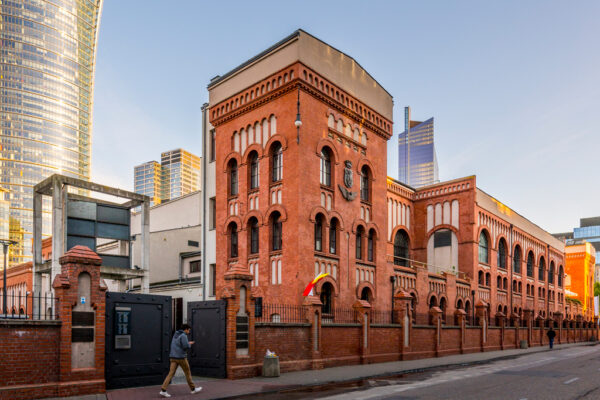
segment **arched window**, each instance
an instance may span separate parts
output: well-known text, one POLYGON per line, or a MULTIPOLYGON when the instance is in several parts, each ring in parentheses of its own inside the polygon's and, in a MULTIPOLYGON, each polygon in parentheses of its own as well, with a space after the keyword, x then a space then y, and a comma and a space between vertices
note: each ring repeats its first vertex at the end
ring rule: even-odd
POLYGON ((372 228, 369 232, 368 237, 367 258, 368 261, 373 262, 375 257, 374 253, 375 239, 375 232, 372 228))
POLYGON ((480 233, 479 242, 479 262, 484 263, 489 263, 489 255, 488 242, 488 238, 484 230, 480 233))
POLYGON ((548 283, 553 284, 554 282, 555 266, 554 261, 551 261, 548 273, 548 283))
POLYGON ((522 293, 522 282, 518 282, 518 292, 521 293, 522 293))
POLYGON ((277 251, 282 249, 282 223, 280 219, 280 214, 276 211, 271 214, 270 220, 271 218, 271 247, 272 251, 277 251))
POLYGON ((533 277, 534 275, 533 271, 534 267, 534 257, 532 252, 531 251, 528 253, 527 262, 527 276, 529 277, 533 277))
POLYGON ((513 280, 512 289, 513 292, 517 292, 518 290, 517 281, 515 280, 513 280))
POLYGON ((513 272, 521 274, 521 250, 519 246, 518 245, 514 248, 513 257, 513 272))
POLYGON ((360 188, 360 192, 361 200, 366 202, 370 201, 370 182, 371 180, 369 168, 366 165, 362 167, 361 171, 360 188))
POLYGON ((487 287, 491 286, 491 275, 490 273, 486 273, 485 277, 486 285, 487 287))
POLYGON ((480 285, 484 285, 484 275, 483 271, 479 271, 478 274, 478 284, 480 285))
POLYGON ((362 259, 363 257, 362 246, 362 242, 364 234, 364 230, 362 226, 357 227, 356 238, 356 247, 355 245, 356 251, 356 259, 362 259))
POLYGON ((500 239, 498 247, 497 258, 497 263, 498 267, 502 269, 506 269, 506 262, 507 248, 506 243, 504 239, 500 239))
POLYGON ((372 302, 372 296, 370 288, 366 287, 364 287, 361 292, 361 299, 370 303, 372 302))
POLYGON ((272 169, 272 182, 279 182, 282 178, 282 147, 279 142, 275 142, 271 147, 272 169))
POLYGON ((332 254, 337 254, 337 219, 333 218, 330 223, 329 232, 329 252, 332 254))
POLYGON ((332 300, 332 296, 333 288, 330 282, 325 282, 321 289, 320 299, 322 304, 322 314, 331 314, 333 310, 332 300))
POLYGON ((229 257, 232 258, 237 258, 238 256, 238 237, 237 226, 234 222, 230 223, 228 228, 229 244, 229 257))
POLYGON ((323 217, 321 214, 317 214, 315 221, 314 243, 314 247, 315 251, 319 251, 319 252, 323 251, 323 217))
POLYGON ((259 188, 259 166, 258 153, 254 151, 249 155, 250 175, 250 190, 259 188))
POLYGON ((238 193, 238 173, 237 160, 233 159, 229 161, 228 170, 229 186, 228 184, 229 192, 229 196, 236 196, 238 193))
POLYGON ((439 308, 441 309, 442 313, 441 318, 442 316, 442 322, 445 323, 446 321, 446 313, 447 303, 445 298, 443 296, 440 300, 440 303, 439 308))
POLYGON ((502 280, 501 276, 498 276, 497 279, 497 287, 498 289, 502 289, 502 280))
POLYGON ((248 224, 250 232, 250 253, 253 254, 257 254, 259 251, 259 231, 258 220, 253 217, 249 220, 248 224))
POLYGON ((404 230, 399 230, 396 234, 394 240, 394 265, 404 266, 408 266, 409 250, 409 239, 407 234, 404 230))
POLYGON ((507 277, 503 278, 503 289, 506 290, 507 290, 507 278, 505 278, 507 277))
POLYGON ((563 278, 564 272, 563 267, 564 266, 560 265, 558 271, 558 275, 557 282, 559 287, 562 287, 563 283, 563 278))
POLYGON ((321 152, 320 159, 320 181, 321 185, 327 186, 331 186, 331 157, 330 150, 326 147, 324 147, 321 152))
POLYGON ((540 258, 539 267, 539 271, 538 278, 540 281, 544 281, 546 272, 545 269, 546 269, 545 265, 545 261, 543 257, 540 258))

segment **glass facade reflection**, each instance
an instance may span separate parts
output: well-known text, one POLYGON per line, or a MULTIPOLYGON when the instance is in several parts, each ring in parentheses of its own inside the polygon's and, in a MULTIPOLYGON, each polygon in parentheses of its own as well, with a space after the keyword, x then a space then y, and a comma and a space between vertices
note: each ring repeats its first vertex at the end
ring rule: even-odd
MULTIPOLYGON (((9 222, 10 238, 20 243, 11 247, 10 265, 32 260, 32 226, 33 186, 50 175, 57 173, 88 180, 90 176, 91 124, 95 55, 102 0, 1 0, 0 8, 0 184, 9 191, 10 213, 9 222)), ((50 204, 47 198, 44 204, 44 235, 50 234, 50 204)))
POLYGON ((408 126, 410 123, 410 128, 401 133, 399 137, 399 180, 404 183, 413 187, 419 187, 429 185, 439 181, 437 160, 434 143, 434 118, 431 118, 424 122, 414 121, 407 121, 408 126))
POLYGON ((151 198, 151 205, 160 204, 161 202, 161 191, 162 169, 160 163, 153 161, 148 162, 134 167, 134 189, 136 193, 145 195, 151 198))

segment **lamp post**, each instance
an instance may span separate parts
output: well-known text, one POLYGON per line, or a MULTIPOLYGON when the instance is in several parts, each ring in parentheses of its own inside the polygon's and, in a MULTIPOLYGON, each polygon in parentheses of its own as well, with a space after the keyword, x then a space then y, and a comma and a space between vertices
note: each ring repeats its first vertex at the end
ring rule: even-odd
POLYGON ((11 240, 5 239, 0 239, 0 242, 3 246, 4 255, 3 278, 3 312, 6 317, 8 315, 7 300, 7 272, 8 262, 7 257, 8 253, 8 249, 11 244, 15 244, 16 242, 11 240))

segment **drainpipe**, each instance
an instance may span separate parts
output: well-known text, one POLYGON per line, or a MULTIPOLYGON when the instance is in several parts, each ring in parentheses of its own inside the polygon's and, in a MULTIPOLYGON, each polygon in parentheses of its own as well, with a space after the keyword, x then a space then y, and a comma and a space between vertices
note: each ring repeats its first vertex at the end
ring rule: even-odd
POLYGON ((513 284, 513 272, 514 268, 513 259, 513 224, 510 224, 510 245, 509 260, 510 280, 510 312, 512 315, 513 311, 513 295, 514 291, 513 284))
POLYGON ((204 103, 201 108, 202 114, 202 160, 202 183, 201 187, 202 195, 202 207, 203 211, 202 218, 202 246, 201 255, 203 276, 202 283, 202 300, 206 302, 206 288, 208 279, 206 279, 207 274, 206 251, 206 236, 207 232, 206 221, 206 199, 207 195, 206 190, 206 169, 207 161, 206 154, 207 156, 206 141, 206 124, 208 103, 204 103))

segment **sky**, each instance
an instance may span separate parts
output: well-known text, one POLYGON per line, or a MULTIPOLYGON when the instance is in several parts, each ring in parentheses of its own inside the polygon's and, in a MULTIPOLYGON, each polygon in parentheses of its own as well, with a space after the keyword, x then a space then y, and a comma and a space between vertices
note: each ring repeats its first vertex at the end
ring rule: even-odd
POLYGON ((181 147, 201 156, 201 105, 209 100, 206 87, 212 76, 221 75, 300 28, 355 58, 394 98, 394 136, 388 143, 388 176, 398 178, 397 136, 403 129, 403 108, 410 105, 413 120, 435 119, 435 140, 441 181, 477 174, 477 186, 551 233, 567 231, 579 225, 579 218, 600 215, 600 185, 595 182, 600 141, 600 2, 590 1, 413 1, 215 1, 105 0, 102 12, 96 62, 93 119, 92 180, 132 191, 134 166, 150 160, 160 161, 161 152, 181 147))

